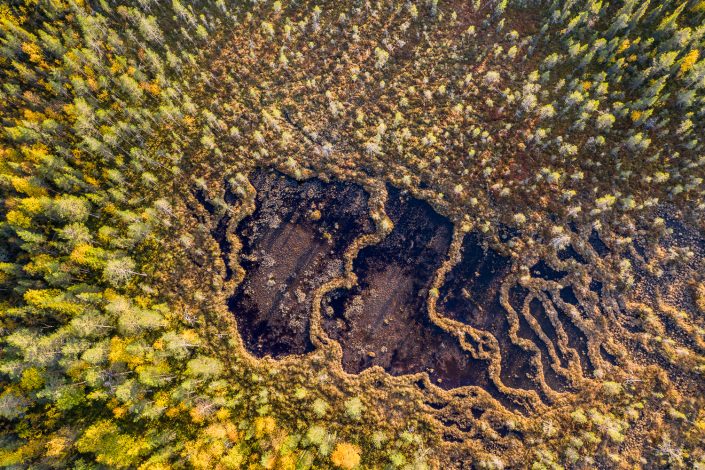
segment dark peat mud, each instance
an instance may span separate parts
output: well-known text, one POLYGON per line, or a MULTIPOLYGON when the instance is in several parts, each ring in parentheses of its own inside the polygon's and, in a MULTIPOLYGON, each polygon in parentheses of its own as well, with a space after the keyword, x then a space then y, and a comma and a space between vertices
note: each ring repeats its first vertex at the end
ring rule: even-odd
MULTIPOLYGON (((482 386, 496 396, 499 392, 488 377, 488 362, 474 358, 461 346, 455 335, 431 322, 428 311, 428 295, 438 270, 448 256, 453 230, 452 223, 427 204, 389 185, 385 211, 395 225, 390 234, 378 243, 362 248, 352 264, 358 283, 350 289, 336 289, 325 295, 321 307, 321 325, 328 336, 340 344, 343 352, 342 366, 348 373, 357 373, 378 365, 394 377, 426 371, 434 383, 445 389, 468 385, 482 386)), ((313 351, 309 330, 313 292, 327 282, 343 274, 345 250, 361 235, 373 233, 375 228, 368 211, 368 195, 360 185, 348 182, 324 182, 317 178, 300 182, 273 170, 257 170, 250 179, 257 192, 255 212, 241 222, 235 231, 243 244, 240 261, 247 274, 228 303, 248 351, 258 356, 280 357, 313 351)), ((546 348, 520 314, 526 292, 514 288, 510 290, 510 301, 519 316, 518 336, 535 344, 540 354, 512 342, 507 315, 500 302, 500 287, 511 267, 511 261, 485 245, 477 234, 471 233, 463 239, 461 259, 448 273, 439 291, 437 314, 491 333, 497 339, 502 357, 501 379, 508 387, 538 390, 536 361, 542 362, 546 383, 557 390, 565 390, 566 382, 552 370, 546 348)), ((549 337, 555 337, 555 331, 535 300, 530 310, 549 337)), ((559 276, 540 265, 533 268, 549 277, 559 276)))
POLYGON ((230 309, 236 317, 239 330, 247 348, 255 355, 279 357, 291 354, 302 354, 314 350, 308 333, 313 291, 343 272, 343 251, 356 238, 364 233, 372 233, 374 226, 367 212, 367 194, 361 186, 342 182, 328 183, 315 179, 299 182, 278 172, 259 170, 250 179, 257 191, 255 212, 241 222, 237 229, 237 234, 242 242, 241 263, 247 274, 229 302, 230 309))
POLYGON ((358 285, 350 290, 342 289, 331 293, 323 310, 323 326, 328 335, 340 343, 343 350, 343 368, 349 372, 356 373, 375 365, 383 367, 388 373, 395 376, 425 371, 436 384, 447 389, 465 385, 488 385, 485 362, 476 360, 461 347, 455 336, 432 323, 427 312, 427 297, 436 271, 446 258, 452 236, 452 224, 433 210, 427 203, 410 197, 391 187, 385 209, 395 226, 391 233, 378 244, 364 248, 355 260, 354 271, 358 277, 358 285))

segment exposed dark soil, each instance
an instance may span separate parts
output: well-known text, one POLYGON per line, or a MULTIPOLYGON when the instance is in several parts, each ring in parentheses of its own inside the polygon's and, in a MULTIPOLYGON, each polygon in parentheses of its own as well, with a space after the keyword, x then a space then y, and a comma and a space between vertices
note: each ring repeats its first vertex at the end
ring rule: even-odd
POLYGON ((229 302, 230 309, 237 317, 239 330, 248 349, 258 356, 270 355, 276 357, 292 354, 302 354, 312 350, 309 331, 312 292, 319 286, 343 272, 342 256, 345 249, 356 237, 373 231, 374 227, 367 211, 367 195, 360 185, 341 183, 325 183, 320 180, 310 180, 300 183, 279 173, 261 170, 254 174, 251 181, 257 191, 257 210, 243 221, 236 231, 243 244, 241 262, 247 273, 245 279, 229 302))
POLYGON ((451 388, 470 384, 487 385, 486 364, 474 359, 462 349, 455 337, 431 322, 427 312, 427 295, 435 273, 447 255, 452 235, 452 225, 447 219, 439 215, 426 203, 404 195, 390 187, 386 211, 396 226, 380 244, 363 248, 354 264, 354 270, 360 280, 354 289, 334 291, 329 298, 323 321, 324 328, 329 336, 340 342, 343 348, 343 367, 350 372, 357 372, 374 365, 379 365, 393 375, 399 375, 427 371, 432 380, 442 387, 451 388))
POLYGON ((534 276, 542 278, 548 280, 557 281, 564 277, 567 273, 563 271, 558 271, 554 269, 550 266, 544 261, 540 261, 531 268, 534 276))
MULTIPOLYGON (((559 309, 559 315, 568 338, 568 342, 570 347, 576 350, 579 355, 581 366, 584 374, 589 375, 593 372, 594 368, 589 358, 587 345, 588 341, 586 336, 570 318, 567 314, 563 313, 559 309)), ((559 293, 561 300, 576 307, 584 318, 584 309, 579 304, 572 287, 566 285, 559 293)))
POLYGON ((609 252, 607 245, 603 242, 596 230, 592 230, 588 241, 592 246, 595 251, 601 256, 606 256, 609 252))
POLYGON ((578 253, 572 245, 569 246, 562 250, 558 251, 558 257, 562 260, 567 260, 571 259, 581 264, 586 264, 586 260, 578 253))
MULTIPOLYGON (((328 336, 340 343, 343 351, 343 369, 354 374, 377 364, 394 376, 426 371, 435 383, 447 389, 465 385, 480 385, 497 397, 498 392, 488 377, 486 361, 475 359, 463 349, 454 335, 435 325, 429 318, 427 299, 436 272, 448 255, 453 229, 449 220, 437 213, 425 202, 416 199, 390 186, 385 210, 394 223, 393 231, 379 243, 362 249, 352 265, 359 282, 352 289, 337 289, 325 296, 322 307, 322 325, 328 336)), ((250 179, 257 192, 255 212, 239 225, 236 232, 243 244, 240 260, 247 275, 228 303, 246 346, 254 355, 279 357, 309 352, 313 349, 309 329, 313 292, 324 283, 343 274, 343 254, 355 238, 375 230, 368 212, 368 195, 360 185, 347 182, 326 183, 318 179, 299 182, 272 170, 257 170, 250 179)), ((499 288, 511 265, 510 260, 485 246, 476 234, 468 234, 463 241, 461 260, 448 274, 440 292, 437 308, 439 314, 489 332, 497 338, 502 354, 502 380, 507 386, 526 389, 539 389, 531 352, 511 342, 506 314, 499 300, 499 288)), ((565 381, 551 370, 545 346, 520 315, 519 336, 534 342, 540 349, 546 382, 555 389, 565 389, 565 381)), ((538 302, 534 300, 531 311, 549 337, 554 338, 556 333, 538 302)), ((510 292, 510 301, 519 312, 526 294, 514 288, 510 292)), ((536 265, 536 270, 550 278, 561 274, 536 265)), ((218 229, 217 238, 224 238, 224 232, 218 229)))
MULTIPOLYGON (((533 353, 512 342, 509 332, 509 324, 505 311, 500 302, 500 286, 510 267, 510 260, 493 250, 482 245, 475 234, 468 234, 463 241, 461 262, 451 270, 441 291, 438 306, 439 313, 477 328, 491 333, 498 341, 502 357, 502 368, 500 376, 505 385, 516 388, 540 390, 539 382, 535 378, 538 372, 531 362, 533 353)), ((561 391, 565 386, 564 381, 551 370, 545 346, 542 351, 542 358, 546 382, 553 388, 561 391)), ((532 341, 541 349, 542 343, 519 314, 520 322, 519 336, 532 341)), ((510 301, 516 310, 520 312, 523 299, 527 293, 524 289, 510 289, 510 301)))

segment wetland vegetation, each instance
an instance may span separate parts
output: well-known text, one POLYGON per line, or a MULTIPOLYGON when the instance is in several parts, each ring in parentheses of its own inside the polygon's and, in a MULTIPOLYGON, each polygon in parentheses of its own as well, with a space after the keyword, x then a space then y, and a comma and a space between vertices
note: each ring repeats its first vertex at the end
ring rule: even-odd
POLYGON ((0 3, 0 468, 276 469, 480 469, 705 468, 705 1, 701 0, 114 0, 10 0, 0 3))

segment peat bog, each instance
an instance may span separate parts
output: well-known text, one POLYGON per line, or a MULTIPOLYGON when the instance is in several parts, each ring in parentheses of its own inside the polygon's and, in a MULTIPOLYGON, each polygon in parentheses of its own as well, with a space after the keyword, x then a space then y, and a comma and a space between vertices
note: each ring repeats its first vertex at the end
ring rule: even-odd
POLYGON ((367 195, 361 186, 342 183, 328 183, 315 179, 300 183, 279 173, 260 170, 253 175, 252 182, 257 191, 255 212, 240 223, 237 232, 242 244, 241 261, 247 275, 228 304, 236 316, 240 333, 248 349, 257 356, 270 355, 274 357, 310 352, 313 348, 309 336, 309 318, 313 291, 322 284, 343 273, 342 255, 349 243, 361 234, 373 232, 374 226, 367 213, 367 195))
MULTIPOLYGON (((352 263, 358 282, 352 289, 335 289, 323 297, 321 323, 326 334, 341 345, 343 352, 343 368, 350 373, 358 373, 371 366, 379 366, 396 376, 426 371, 433 382, 446 389, 467 385, 478 385, 495 392, 487 370, 487 362, 474 358, 462 347, 454 334, 438 326, 429 319, 427 299, 436 272, 447 257, 453 231, 452 223, 427 204, 389 185, 385 210, 395 227, 381 242, 363 248, 352 263)), ((368 195, 360 185, 348 182, 325 182, 317 178, 299 182, 273 170, 257 170, 250 180, 257 191, 256 210, 236 228, 243 245, 240 259, 247 274, 228 303, 237 320, 239 331, 249 351, 258 356, 280 357, 313 351, 309 328, 313 291, 344 272, 343 253, 357 237, 374 232, 375 227, 368 213, 368 195)), ((491 333, 497 338, 502 355, 502 382, 511 387, 538 390, 534 352, 512 342, 505 312, 499 301, 501 283, 511 267, 510 260, 482 244, 478 234, 471 233, 464 237, 460 262, 450 270, 440 290, 437 310, 440 315, 491 333)), ((545 347, 526 322, 522 318, 518 335, 538 345, 546 382, 559 391, 565 387, 564 380, 552 371, 545 347)), ((525 293, 512 289, 510 296, 517 310, 525 293)), ((536 306, 532 304, 531 312, 537 316, 536 306)))
POLYGON ((391 233, 377 245, 367 247, 359 253, 353 268, 358 277, 358 285, 350 290, 341 290, 331 293, 324 311, 323 326, 329 336, 339 342, 343 349, 343 366, 346 371, 356 373, 374 365, 380 366, 394 376, 426 371, 434 382, 445 388, 487 383, 486 371, 483 363, 475 360, 463 350, 454 336, 432 323, 427 313, 426 299, 435 273, 446 257, 452 237, 452 225, 448 220, 438 214, 426 203, 402 194, 399 190, 390 187, 385 210, 396 226, 391 233))

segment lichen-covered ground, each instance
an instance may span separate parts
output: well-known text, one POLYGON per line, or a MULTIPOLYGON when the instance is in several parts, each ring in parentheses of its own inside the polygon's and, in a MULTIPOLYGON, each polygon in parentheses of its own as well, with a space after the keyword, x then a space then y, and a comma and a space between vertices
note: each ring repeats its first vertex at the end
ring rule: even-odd
POLYGON ((555 468, 703 468, 705 464, 705 155, 705 3, 701 1, 493 0, 177 1, 12 0, 0 6, 0 340, 0 466, 14 468, 555 468))

